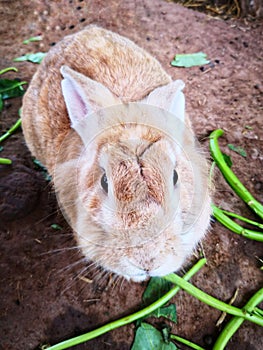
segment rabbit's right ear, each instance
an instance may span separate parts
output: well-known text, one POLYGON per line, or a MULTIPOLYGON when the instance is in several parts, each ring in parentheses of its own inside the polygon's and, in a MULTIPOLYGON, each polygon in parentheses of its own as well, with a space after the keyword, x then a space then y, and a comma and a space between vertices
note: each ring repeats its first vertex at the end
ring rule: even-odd
POLYGON ((150 105, 156 106, 168 111, 179 119, 183 122, 185 121, 185 99, 184 95, 182 91, 185 85, 182 80, 177 80, 163 86, 158 87, 151 92, 142 102, 146 103, 150 105))
POLYGON ((62 66, 60 70, 63 77, 64 78, 61 83, 62 88, 62 92, 69 116, 71 122, 71 126, 74 128, 82 121, 89 115, 93 113, 102 108, 104 108, 115 104, 119 104, 120 102, 105 86, 100 83, 93 80, 82 74, 75 71, 67 66, 62 66))

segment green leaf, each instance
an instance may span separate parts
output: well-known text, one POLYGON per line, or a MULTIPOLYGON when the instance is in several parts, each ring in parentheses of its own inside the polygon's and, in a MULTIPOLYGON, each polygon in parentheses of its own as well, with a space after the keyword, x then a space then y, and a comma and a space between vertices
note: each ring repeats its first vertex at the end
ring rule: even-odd
POLYGON ((229 168, 231 168, 233 164, 232 160, 230 156, 224 153, 222 153, 225 161, 229 168))
POLYGON ((155 328, 149 324, 146 323, 142 323, 140 327, 138 327, 136 331, 134 343, 133 344, 131 350, 176 350, 177 348, 175 344, 171 342, 170 341, 167 345, 164 340, 161 333, 155 328))
POLYGON ((0 152, 3 151, 4 147, 2 146, 0 146, 0 152))
POLYGON ((56 230, 62 230, 63 229, 60 225, 56 224, 52 224, 51 227, 56 230))
POLYGON ((0 79, 0 93, 2 97, 3 100, 6 99, 21 96, 23 95, 25 91, 22 85, 27 84, 26 82, 22 82, 15 80, 4 79, 0 79))
POLYGON ((41 62, 46 55, 47 54, 42 52, 39 52, 35 53, 29 53, 23 56, 18 57, 14 59, 15 62, 30 61, 28 62, 37 63, 41 63, 41 62))
POLYGON ((41 41, 42 40, 42 36, 38 35, 40 36, 36 36, 30 37, 30 38, 23 41, 23 44, 29 44, 31 42, 41 41))
POLYGON ((170 340, 170 337, 171 327, 170 327, 166 325, 162 328, 161 333, 162 333, 162 337, 163 337, 165 343, 168 344, 169 344, 170 340))
MULTIPOLYGON (((148 284, 147 288, 145 290, 142 298, 144 303, 144 304, 148 305, 154 302, 164 295, 165 294, 172 288, 172 284, 164 279, 160 277, 152 277, 148 284)), ((148 315, 147 314, 147 318, 150 317, 154 317, 158 318, 160 317, 164 317, 174 322, 176 322, 177 319, 176 314, 176 308, 174 304, 173 304, 159 308, 148 315)), ((137 321, 137 325, 140 325, 143 320, 144 319, 141 319, 137 321)))
POLYGON ((247 157, 246 151, 241 147, 240 146, 236 146, 232 144, 229 144, 227 145, 230 150, 234 151, 244 157, 247 157))
POLYGON ((165 278, 157 277, 152 277, 149 282, 146 289, 145 290, 142 298, 144 303, 148 305, 152 303, 157 300, 165 294, 172 288, 172 284, 164 279, 165 278))
POLYGON ((0 113, 3 109, 3 105, 4 106, 3 102, 3 98, 1 93, 0 95, 0 113))
POLYGON ((166 306, 159 308, 147 316, 147 318, 150 317, 154 317, 158 318, 160 317, 164 317, 174 322, 178 321, 177 320, 176 312, 176 308, 175 304, 171 304, 168 306, 166 306))
POLYGON ((187 67, 199 66, 207 64, 211 61, 207 60, 207 56, 206 54, 202 52, 197 52, 199 53, 187 54, 177 54, 174 59, 171 63, 172 66, 183 67, 187 67))

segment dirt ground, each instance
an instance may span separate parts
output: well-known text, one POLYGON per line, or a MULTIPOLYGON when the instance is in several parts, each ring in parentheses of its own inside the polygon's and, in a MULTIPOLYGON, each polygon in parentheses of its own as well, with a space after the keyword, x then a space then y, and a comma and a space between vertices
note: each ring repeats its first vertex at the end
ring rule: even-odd
MULTIPOLYGON (((92 22, 127 36, 155 56, 174 79, 179 78, 184 80, 187 106, 198 138, 203 145, 204 149, 208 149, 207 137, 212 130, 220 127, 226 131, 220 142, 225 152, 231 154, 234 171, 258 200, 263 201, 263 178, 262 174, 263 144, 262 112, 263 106, 263 48, 262 44, 263 26, 259 20, 226 21, 193 11, 176 4, 159 0, 122 1, 112 0, 106 2, 98 0, 82 1, 38 1, 20 0, 6 1, 0 0, 0 42, 1 48, 0 69, 14 65, 19 69, 19 73, 7 73, 5 77, 16 77, 29 82, 37 66, 30 62, 14 63, 12 59, 28 52, 46 51, 65 35, 77 31, 92 22), (205 70, 198 67, 183 69, 171 67, 170 62, 176 53, 192 53, 204 51, 214 63, 214 67, 205 70), (247 159, 231 151, 225 146, 229 143, 243 147, 247 153, 247 159), (23 40, 39 34, 43 35, 43 41, 26 45, 21 44, 23 40)), ((0 234, 1 244, 0 267, 0 350, 26 350, 39 349, 42 344, 52 344, 95 328, 105 323, 140 309, 141 305, 141 296, 146 285, 126 282, 115 285, 86 272, 85 277, 92 278, 94 282, 88 283, 80 278, 85 267, 81 253, 71 248, 75 246, 70 228, 59 212, 55 195, 50 185, 36 167, 26 146, 20 131, 3 143, 4 149, 0 155, 14 160, 12 166, 0 166, 0 234), (63 230, 52 229, 51 224, 59 224, 63 230)), ((239 237, 216 223, 203 242, 203 247, 208 263, 191 281, 208 293, 228 303, 238 287, 239 291, 234 305, 241 307, 263 283, 259 259, 262 254, 262 244, 239 237)), ((208 349, 219 333, 221 328, 215 325, 221 313, 205 305, 181 291, 173 300, 177 304, 178 324, 171 324, 173 333, 188 338, 208 349)), ((134 325, 128 325, 75 348, 78 349, 130 349, 134 336, 134 325)), ((227 350, 262 350, 262 328, 245 321, 228 345, 227 350)), ((215 179, 216 189, 214 201, 225 208, 249 217, 254 217, 217 173, 215 179)), ((1 134, 16 121, 21 98, 7 100, 1 116, 0 128, 1 134)))

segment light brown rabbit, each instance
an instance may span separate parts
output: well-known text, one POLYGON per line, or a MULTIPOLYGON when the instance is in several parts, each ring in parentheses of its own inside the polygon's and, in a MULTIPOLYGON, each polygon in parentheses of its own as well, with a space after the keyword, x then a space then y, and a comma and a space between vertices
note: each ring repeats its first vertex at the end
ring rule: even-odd
POLYGON ((28 146, 34 156, 44 164, 53 178, 54 185, 61 208, 74 231, 76 239, 86 257, 106 270, 135 281, 142 281, 151 276, 163 276, 180 268, 184 261, 208 229, 210 218, 210 201, 206 160, 195 145, 189 120, 185 113, 183 89, 183 81, 173 81, 155 59, 128 39, 96 26, 88 26, 84 30, 66 37, 48 53, 33 78, 23 100, 22 117, 23 132, 28 146))

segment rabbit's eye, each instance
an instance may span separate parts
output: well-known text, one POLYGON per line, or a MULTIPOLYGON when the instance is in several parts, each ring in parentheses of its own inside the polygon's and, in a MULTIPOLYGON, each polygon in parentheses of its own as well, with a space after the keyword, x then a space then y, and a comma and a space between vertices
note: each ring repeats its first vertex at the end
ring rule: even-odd
POLYGON ((175 186, 178 180, 178 172, 177 174, 176 170, 174 170, 173 175, 173 182, 174 186, 175 186))
POLYGON ((101 178, 101 186, 106 193, 108 193, 108 182, 106 174, 104 173, 102 177, 101 178))

